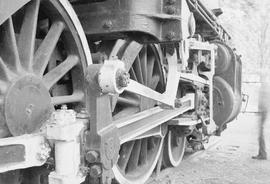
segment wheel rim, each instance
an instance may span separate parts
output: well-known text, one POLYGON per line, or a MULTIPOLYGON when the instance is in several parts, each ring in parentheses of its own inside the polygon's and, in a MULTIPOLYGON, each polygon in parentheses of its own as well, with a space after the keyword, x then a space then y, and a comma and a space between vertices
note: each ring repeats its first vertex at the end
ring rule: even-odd
POLYGON ((186 142, 186 137, 182 134, 178 132, 174 129, 170 129, 168 133, 166 139, 166 149, 164 153, 164 165, 167 167, 171 166, 176 167, 181 163, 184 154, 186 142))
POLYGON ((67 104, 69 108, 80 110, 84 105, 84 97, 83 82, 85 69, 88 61, 91 62, 91 57, 87 42, 80 24, 72 7, 66 0, 32 0, 19 9, 0 26, 0 42, 1 46, 0 57, 0 118, 1 122, 0 127, 0 137, 15 136, 38 131, 40 127, 44 124, 54 110, 59 108, 63 104, 67 104))
MULTIPOLYGON (((161 152, 161 150, 163 143, 163 137, 156 137, 152 136, 146 138, 124 142, 121 146, 117 163, 113 168, 113 170, 116 180, 121 183, 131 184, 144 183, 151 175, 155 167, 161 152)), ((159 92, 163 92, 164 88, 164 81, 160 59, 159 51, 155 45, 141 45, 136 42, 127 42, 122 40, 118 40, 115 45, 110 56, 115 55, 120 59, 124 61, 131 78, 132 79, 159 92)), ((125 92, 118 96, 112 98, 113 119, 119 119, 156 106, 156 102, 129 92, 125 92)))
POLYGON ((56 105, 67 104, 78 102, 83 102, 83 92, 82 85, 84 69, 86 65, 86 55, 80 50, 83 49, 80 38, 75 34, 76 30, 66 11, 59 1, 41 1, 36 0, 28 3, 5 22, 1 27, 1 38, 3 48, 0 54, 0 68, 1 72, 0 77, 1 88, 0 92, 1 106, 4 107, 1 118, 7 127, 2 124, 2 130, 8 129, 11 134, 15 136, 27 133, 31 133, 39 129, 48 118, 56 105), (55 15, 49 16, 44 13, 45 10, 55 15), (24 18, 20 18, 22 14, 24 18))

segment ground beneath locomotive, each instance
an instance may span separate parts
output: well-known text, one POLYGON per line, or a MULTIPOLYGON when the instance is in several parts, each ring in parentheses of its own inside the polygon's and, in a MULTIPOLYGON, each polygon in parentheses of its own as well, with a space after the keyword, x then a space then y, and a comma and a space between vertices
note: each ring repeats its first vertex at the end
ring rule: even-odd
MULTIPOLYGON (((163 170, 158 177, 153 177, 147 184, 266 184, 270 183, 270 159, 263 161, 250 159, 252 156, 257 154, 258 145, 257 141, 258 119, 258 114, 249 114, 247 113, 239 115, 238 119, 231 123, 220 138, 214 140, 212 145, 205 151, 198 152, 190 155, 186 154, 182 162, 179 167, 173 169, 171 168, 163 170)), ((270 120, 265 129, 265 135, 270 134, 270 120)), ((266 145, 270 144, 270 136, 266 137, 266 145)), ((270 147, 268 146, 268 154, 270 154, 270 147)))

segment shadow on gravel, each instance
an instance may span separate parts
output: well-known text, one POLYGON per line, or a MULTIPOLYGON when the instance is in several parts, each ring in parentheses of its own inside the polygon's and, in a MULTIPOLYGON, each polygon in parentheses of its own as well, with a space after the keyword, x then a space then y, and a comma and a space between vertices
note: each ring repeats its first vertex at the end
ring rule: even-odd
MULTIPOLYGON (((175 168, 167 168, 162 171, 159 176, 153 176, 148 184, 270 184, 270 160, 263 161, 253 160, 250 158, 257 153, 257 130, 258 116, 255 114, 249 114, 241 114, 235 121, 230 123, 227 130, 222 135, 222 136, 212 141, 216 143, 210 143, 208 149, 194 153, 190 152, 186 152, 183 160, 179 167, 175 168)), ((266 128, 267 143, 270 147, 270 121, 266 128)), ((270 150, 268 146, 268 154, 270 150)))

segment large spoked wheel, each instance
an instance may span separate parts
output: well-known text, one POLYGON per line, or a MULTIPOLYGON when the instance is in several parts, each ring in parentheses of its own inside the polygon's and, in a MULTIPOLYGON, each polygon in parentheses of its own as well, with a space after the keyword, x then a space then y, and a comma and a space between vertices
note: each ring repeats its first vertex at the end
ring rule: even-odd
MULTIPOLYGON (((84 99, 83 80, 85 68, 88 60, 91 61, 89 48, 81 27, 75 13, 67 0, 32 0, 15 11, 0 27, 0 110, 0 137, 15 136, 38 131, 50 116, 52 112, 63 104, 65 104, 70 108, 77 110, 84 106, 84 99)), ((41 183, 40 176, 36 175, 24 182, 29 184, 33 181, 38 184, 41 183)), ((13 174, 14 182, 11 182, 9 177, 0 177, 0 182, 2 178, 9 178, 2 183, 20 183, 13 174)))
MULTIPOLYGON (((145 183, 152 173, 155 167, 161 152, 161 150, 163 143, 163 137, 154 136, 150 136, 141 139, 133 140, 123 143, 121 146, 117 163, 113 168, 113 171, 116 179, 119 183, 132 184, 145 183)), ((131 78, 136 81, 159 92, 164 92, 164 78, 162 70, 160 52, 155 45, 142 45, 133 41, 131 42, 120 40, 119 39, 111 50, 110 56, 116 56, 120 59, 125 62, 126 69, 128 70, 131 78)), ((139 96, 131 92, 125 92, 118 96, 112 97, 113 119, 119 119, 152 108, 156 105, 156 101, 139 96)))
POLYGON ((116 166, 113 167, 115 177, 119 183, 131 184, 140 183, 145 183, 152 173, 156 165, 161 152, 161 150, 163 143, 163 138, 157 137, 152 136, 152 137, 145 138, 137 140, 130 141, 122 145, 119 154, 119 158, 116 166))
POLYGON ((181 162, 184 155, 186 143, 186 136, 175 128, 170 128, 170 129, 166 137, 164 154, 163 161, 164 165, 167 167, 178 167, 181 162))

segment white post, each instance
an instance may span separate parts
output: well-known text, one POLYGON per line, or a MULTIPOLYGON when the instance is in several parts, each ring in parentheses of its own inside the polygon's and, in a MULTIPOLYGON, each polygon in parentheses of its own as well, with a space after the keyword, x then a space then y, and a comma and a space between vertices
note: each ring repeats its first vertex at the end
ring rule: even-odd
POLYGON ((85 178, 80 170, 80 145, 79 138, 81 130, 84 128, 84 123, 76 120, 76 116, 74 110, 68 110, 65 108, 54 113, 52 121, 48 124, 46 128, 47 138, 54 141, 55 149, 55 171, 50 173, 49 178, 49 184, 79 184, 83 182, 85 178))

